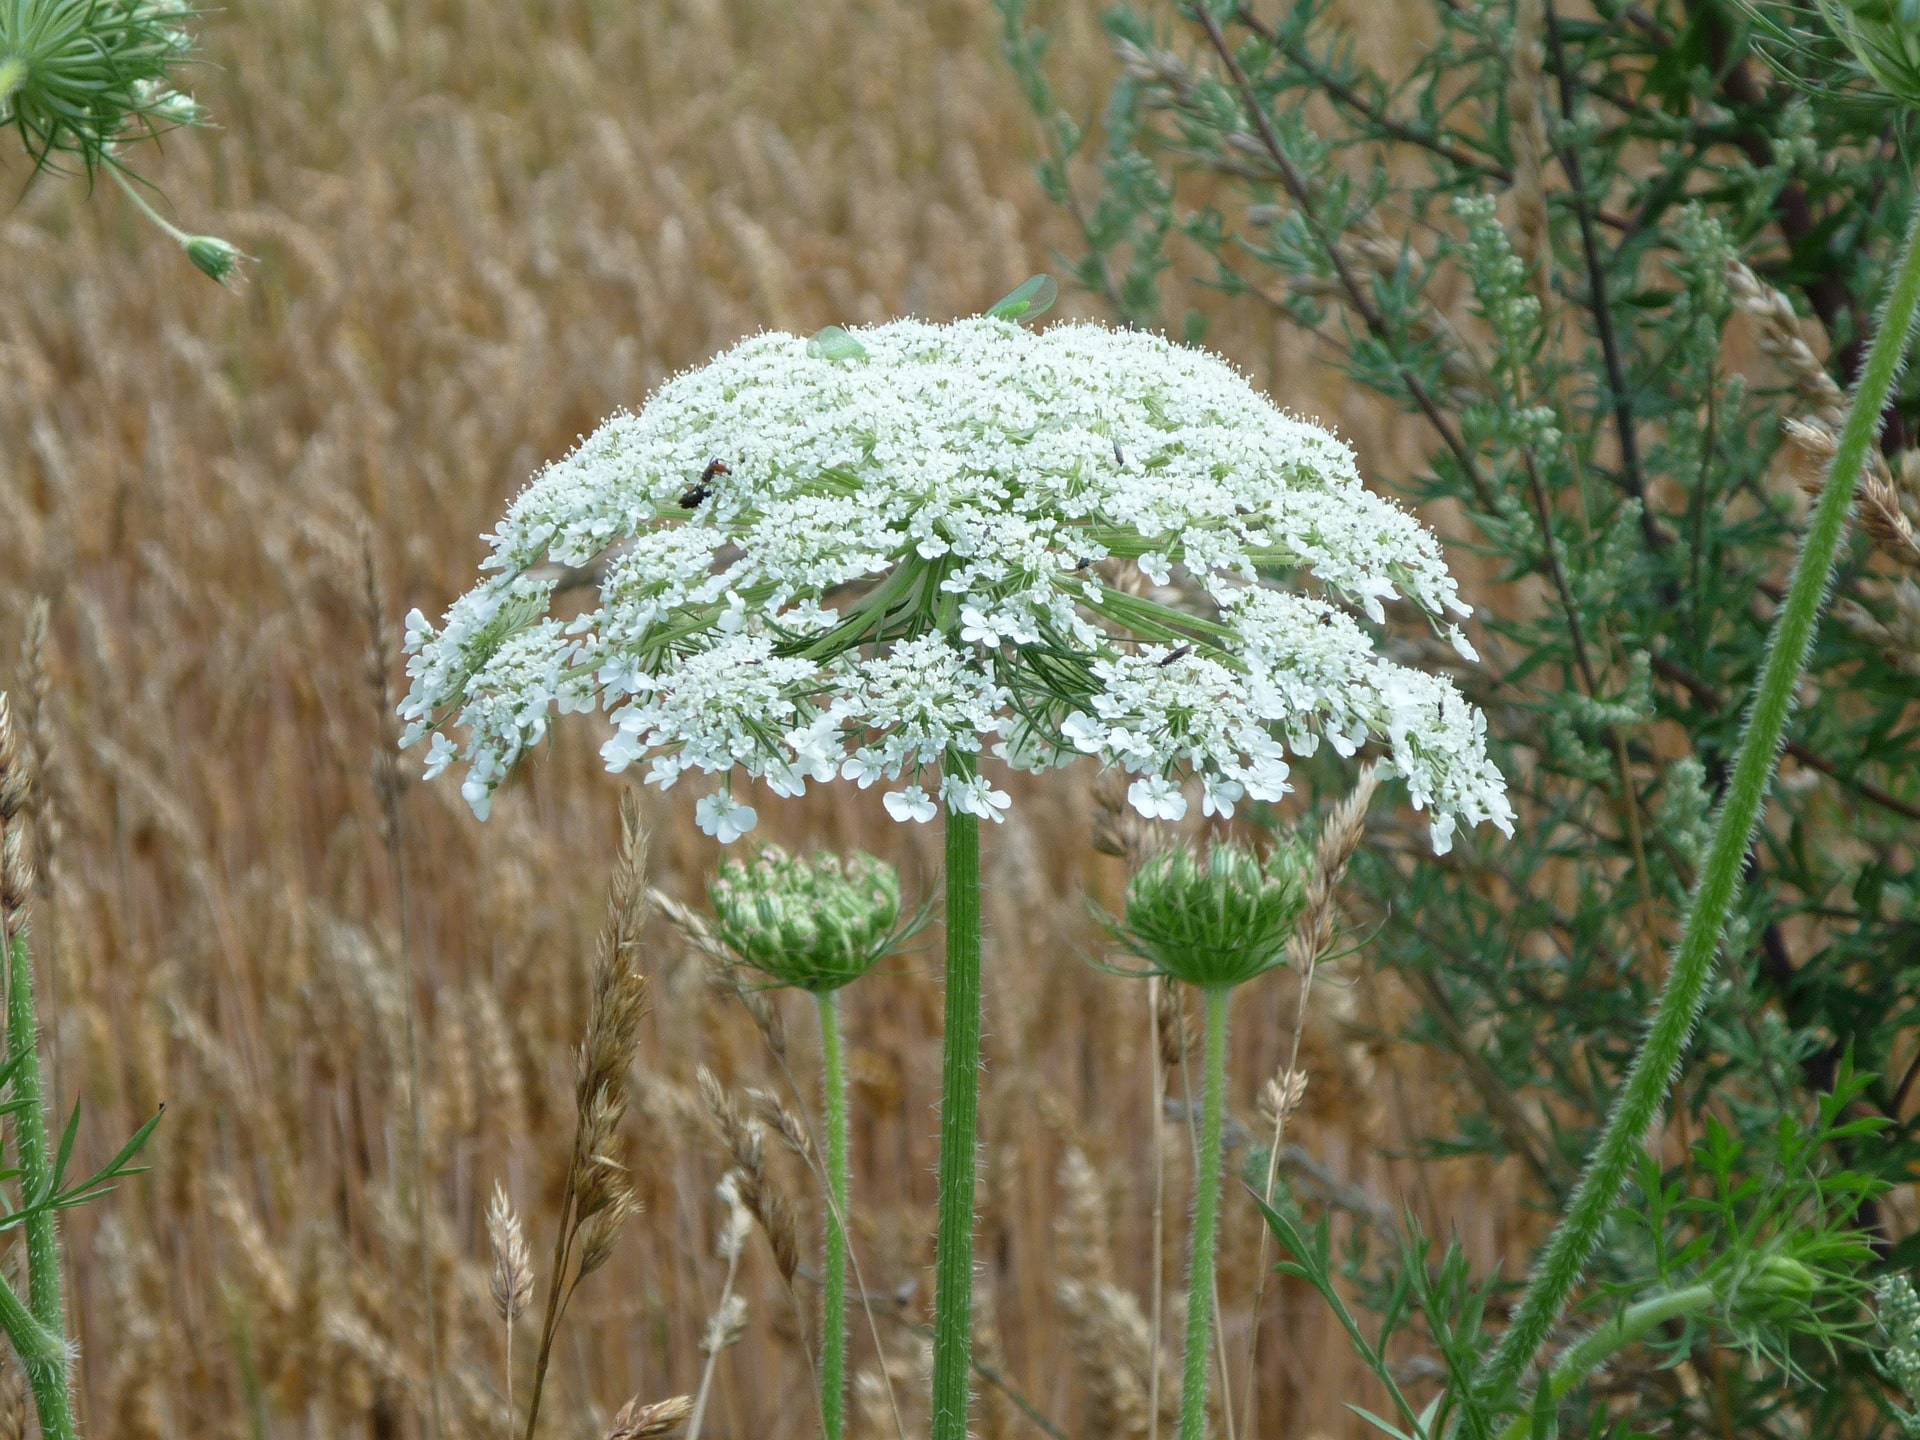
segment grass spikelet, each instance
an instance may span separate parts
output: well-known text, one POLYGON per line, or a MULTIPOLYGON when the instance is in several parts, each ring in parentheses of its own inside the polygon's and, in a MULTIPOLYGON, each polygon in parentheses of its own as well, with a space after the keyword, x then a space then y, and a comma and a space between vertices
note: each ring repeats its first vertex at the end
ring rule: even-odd
POLYGON ((504 1374, 510 1430, 514 1411, 512 1351, 515 1326, 531 1301, 534 1284, 534 1273, 522 1225, 503 1186, 496 1182, 486 1214, 486 1226, 493 1262, 489 1278, 489 1292, 505 1332, 504 1374))
POLYGON ((583 1279, 608 1261, 624 1223, 638 1207, 625 1166, 616 1153, 618 1128, 627 1106, 627 1081, 638 1044, 638 1028, 648 1006, 647 982, 638 965, 641 938, 649 907, 645 878, 647 841, 630 796, 623 799, 621 851, 610 879, 606 918, 599 939, 592 977, 586 1034, 576 1056, 575 1127, 548 1283, 546 1303, 525 1431, 528 1440, 534 1437, 556 1329, 569 1300, 583 1279))
POLYGON ((627 1402, 615 1416, 604 1440, 652 1440, 669 1435, 689 1419, 693 1409, 692 1398, 684 1395, 644 1405, 636 1398, 627 1402))
POLYGON ((798 1268, 799 1240, 792 1205, 767 1170, 762 1129, 758 1123, 743 1116, 714 1074, 702 1065, 697 1073, 698 1088, 714 1129, 734 1169, 730 1174, 737 1200, 766 1236, 780 1275, 790 1287, 798 1268))
POLYGON ((10 944, 23 934, 27 923, 27 910, 35 885, 35 870, 28 837, 28 810, 32 795, 31 768, 20 731, 14 720, 10 697, 0 691, 0 935, 10 944))

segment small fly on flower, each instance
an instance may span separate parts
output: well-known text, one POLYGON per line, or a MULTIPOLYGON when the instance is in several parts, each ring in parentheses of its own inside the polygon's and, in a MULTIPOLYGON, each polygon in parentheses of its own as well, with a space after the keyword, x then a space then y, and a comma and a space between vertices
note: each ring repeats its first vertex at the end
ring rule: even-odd
POLYGON ((712 496, 711 482, 717 477, 731 474, 731 469, 721 460, 715 457, 707 466, 697 483, 680 497, 678 503, 681 508, 691 510, 712 496))
POLYGON ((1164 670, 1192 653, 1194 647, 1190 644, 1183 644, 1165 656, 1158 662, 1158 666, 1164 670))

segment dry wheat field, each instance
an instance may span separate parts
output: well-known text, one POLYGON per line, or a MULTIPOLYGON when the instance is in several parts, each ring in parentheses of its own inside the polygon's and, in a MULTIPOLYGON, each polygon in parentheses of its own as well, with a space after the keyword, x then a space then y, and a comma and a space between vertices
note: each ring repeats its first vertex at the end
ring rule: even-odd
MULTIPOLYGON (((185 224, 226 235, 257 260, 234 290, 202 282, 110 186, 42 179, 0 211, 0 678, 25 704, 46 777, 41 948, 54 1099, 86 1102, 82 1158, 99 1159, 164 1102, 149 1172, 73 1218, 69 1255, 83 1428, 100 1437, 399 1437, 504 1433, 503 1334, 489 1292, 488 1198, 504 1185, 543 1273, 573 1136, 574 1065, 627 782, 602 773, 595 725, 563 726, 479 825, 450 785, 418 785, 413 757, 391 764, 399 615, 462 591, 505 498, 606 414, 752 330, 974 313, 1053 260, 1067 236, 1031 174, 1032 131, 980 5, 849 0, 231 0, 206 15, 194 88, 220 128, 170 141, 145 167, 185 224), (419 1073, 423 1184, 413 1186, 408 1036, 419 1073)), ((1030 782, 985 846, 987 1010, 976 1430, 983 1440, 1147 1435, 1155 1036, 1141 989, 1088 966, 1104 943, 1082 896, 1115 898, 1125 867, 1095 848, 1095 777, 1082 767, 1030 782)), ((813 1016, 792 996, 743 1004, 656 906, 641 951, 651 994, 617 1143, 639 1203, 610 1262, 576 1296, 552 1364, 547 1433, 599 1437, 619 1404, 693 1392, 721 1279, 715 1185, 730 1163, 695 1078, 705 1065, 735 1105, 757 1086, 811 1108, 813 1016)), ((853 1318, 851 1432, 890 1436, 889 1381, 911 1434, 924 1428, 940 1011, 938 932, 848 996, 857 1254, 872 1320, 853 1318)), ((1483 1262, 1520 1254, 1539 1224, 1505 1205, 1503 1176, 1384 1158, 1445 1115, 1451 1079, 1380 1040, 1409 1000, 1354 961, 1317 990, 1308 1027, 1301 1181, 1355 1206, 1408 1206, 1483 1262)), ((812 1241, 789 1282, 758 1232, 740 1262, 747 1328, 717 1364, 707 1435, 772 1440, 814 1433, 802 1320, 817 1303, 812 1241)), ((1369 1392, 1316 1299, 1276 1285, 1263 1357, 1261 1437, 1359 1434, 1341 1401, 1369 1392)), ((1412 462, 1398 428, 1313 372, 1299 337, 1198 296, 1219 347, 1291 405, 1355 435, 1375 471, 1412 462)), ((764 810, 769 840, 872 850, 898 863, 913 899, 935 884, 938 833, 890 824, 873 794, 834 789, 764 810)), ((1241 994, 1227 1144, 1246 1142, 1260 1084, 1283 1059, 1295 982, 1277 974, 1241 994)), ((690 795, 643 794, 651 887, 698 905, 720 852, 692 823, 690 795)), ((1113 63, 1090 7, 1054 6, 1054 64, 1070 106, 1094 105, 1113 63)), ((1245 1335, 1258 1216, 1233 1193, 1223 1215, 1221 1316, 1229 1339, 1245 1335)), ((1159 1135, 1166 1178, 1162 1287, 1177 1293, 1191 1160, 1177 1105, 1159 1135)), ((769 1143, 762 1181, 804 1238, 820 1226, 818 1191, 795 1156, 769 1143)), ((1166 1435, 1178 1385, 1158 1387, 1166 1435)))

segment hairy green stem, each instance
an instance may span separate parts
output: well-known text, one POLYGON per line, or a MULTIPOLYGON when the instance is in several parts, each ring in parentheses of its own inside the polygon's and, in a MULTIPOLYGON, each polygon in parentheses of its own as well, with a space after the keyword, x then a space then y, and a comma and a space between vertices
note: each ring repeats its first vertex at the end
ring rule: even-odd
MULTIPOLYGON (((1626 1308, 1619 1315, 1570 1346, 1554 1366, 1546 1381, 1551 1400, 1557 1402, 1619 1351, 1640 1340, 1666 1322, 1700 1312, 1713 1302, 1715 1292, 1711 1286, 1698 1285, 1650 1297, 1626 1308)), ((1524 1440, 1530 1431, 1532 1416, 1524 1413, 1510 1422, 1498 1440, 1524 1440)))
POLYGON ((1609 1120, 1502 1341, 1477 1378, 1485 1401, 1503 1411, 1546 1339, 1597 1246, 1617 1196, 1671 1087, 1706 995, 1717 952, 1752 837, 1760 818, 1794 702, 1795 687, 1810 652, 1835 555, 1844 534, 1856 481, 1877 435, 1889 393, 1900 370, 1920 299, 1920 214, 1915 209, 1884 309, 1820 497, 1804 535, 1785 600, 1776 617, 1731 777, 1666 984, 1609 1120))
MULTIPOLYGON (((0 1318, 15 1345, 32 1389, 44 1440, 72 1440, 76 1434, 70 1398, 57 1211, 46 1207, 37 1209, 26 1218, 29 1308, 39 1335, 17 1328, 21 1317, 0 1314, 0 1318)), ((13 1092, 17 1154, 23 1204, 40 1207, 52 1192, 53 1166, 44 1107, 30 950, 24 930, 11 943, 7 998, 9 1063, 14 1067, 13 1092)), ((20 1302, 8 1292, 14 1310, 20 1302)))
POLYGON ((1179 1440, 1206 1440, 1206 1411, 1223 1123, 1228 1013, 1233 990, 1225 985, 1205 989, 1205 1034, 1203 1068, 1203 1104, 1196 1173, 1179 1440))
POLYGON ((846 1306, 848 1179, 847 1102, 837 991, 816 992, 823 1064, 823 1091, 827 1144, 826 1166, 829 1201, 825 1240, 822 1346, 822 1419, 824 1440, 841 1440, 844 1428, 844 1379, 847 1335, 846 1306))
POLYGON ((966 1440, 968 1413, 976 1158, 981 1022, 979 843, 978 818, 948 809, 945 816, 946 985, 934 1325, 932 1440, 966 1440))

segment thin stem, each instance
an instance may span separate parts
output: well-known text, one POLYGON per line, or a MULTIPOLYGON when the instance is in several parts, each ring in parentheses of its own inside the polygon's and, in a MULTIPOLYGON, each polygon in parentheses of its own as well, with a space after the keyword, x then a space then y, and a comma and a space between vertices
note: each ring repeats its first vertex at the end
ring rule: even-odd
POLYGON ((389 652, 384 607, 370 532, 362 531, 362 553, 371 649, 368 668, 378 737, 375 766, 376 788, 383 811, 382 841, 387 860, 397 926, 404 1012, 404 1037, 407 1063, 409 1140, 408 1165, 427 1356, 429 1440, 438 1440, 444 1433, 440 1364, 432 1249, 427 1210, 428 1179, 425 1155, 421 1048, 418 1039, 418 998, 411 937, 409 892, 398 749, 389 722, 394 710, 388 685, 389 652))
POLYGON ((179 227, 163 217, 125 176, 117 165, 110 165, 106 167, 122 190, 144 214, 147 218, 178 244, 185 246, 192 237, 179 227))
POLYGON ((1777 615, 1726 795, 1660 1001, 1607 1126, 1541 1259, 1507 1333, 1476 1381, 1487 1402, 1502 1409, 1535 1358, 1600 1240, 1607 1217, 1671 1086, 1705 997, 1726 919, 1739 886, 1744 861, 1767 796, 1800 674, 1811 650, 1834 556, 1845 530, 1855 484, 1878 431, 1885 403, 1900 369, 1920 298, 1920 209, 1915 209, 1887 300, 1825 484, 1803 539, 1785 599, 1777 615))
MULTIPOLYGON (((698 1440, 703 1424, 720 1355, 727 1346, 714 1344, 708 1353, 686 1432, 686 1440, 698 1440)), ((715 1313, 719 1314, 725 1310, 733 1294, 739 1262, 740 1247, 736 1247, 729 1256, 724 1284, 715 1313)))
POLYGON ((1164 1145, 1165 1068, 1159 1035, 1160 978, 1154 975, 1147 983, 1147 1052, 1152 1110, 1150 1129, 1153 1168, 1151 1313, 1149 1347, 1149 1440, 1159 1440, 1161 1363, 1164 1297, 1164 1210, 1165 1176, 1164 1145))
POLYGON ((510 1440, 514 1430, 515 1403, 514 1399, 513 1368, 512 1356, 513 1352, 514 1319, 510 1311, 504 1320, 505 1330, 505 1352, 504 1375, 507 1411, 506 1433, 510 1440))
MULTIPOLYGON (((857 1252, 848 1242, 846 1255, 868 1330, 877 1354, 883 1352, 870 1295, 862 1274, 857 1252)), ((843 1210, 839 1209, 819 1153, 819 1145, 809 1131, 804 1137, 806 1146, 803 1156, 811 1172, 821 1181, 825 1198, 830 1211, 839 1221, 843 1233, 850 1233, 843 1210)), ((896 1440, 907 1440, 890 1375, 883 1364, 879 1372, 889 1406, 896 1440)), ((802 1092, 783 1053, 776 1051, 769 1044, 769 1050, 791 1095, 800 1103, 802 1092)))
MULTIPOLYGON (((25 1221, 30 1310, 43 1342, 30 1351, 20 1345, 30 1332, 15 1330, 21 1317, 16 1315, 6 1324, 32 1388, 44 1440, 72 1440, 76 1433, 70 1399, 57 1211, 48 1207, 35 1209, 25 1221)), ((15 1067, 13 1090, 17 1153, 23 1204, 35 1207, 51 1196, 54 1181, 44 1105, 33 994, 33 965, 24 928, 11 941, 7 1002, 9 1063, 15 1067)), ((14 1309, 19 1302, 9 1289, 14 1309)))
MULTIPOLYGON (((1259 1361, 1259 1344, 1267 1279, 1269 1227, 1262 1225, 1259 1236, 1241 1423, 1245 1435, 1257 1435, 1255 1410, 1259 1361)), ((1301 1046, 1319 955, 1317 946, 1308 954, 1296 1000, 1296 1016, 1282 1086, 1290 1087, 1297 1072, 1301 1046)), ((1262 1204, 1272 1207, 1289 1112, 1283 1092, 1276 1107, 1268 1164, 1262 1192, 1262 1204)))
MULTIPOLYGON (((1697 1285, 1649 1298, 1628 1307, 1616 1317, 1569 1347, 1552 1369, 1547 1381, 1550 1398, 1556 1402, 1620 1350, 1634 1343, 1669 1321, 1695 1314, 1713 1302, 1714 1290, 1708 1285, 1697 1285)), ((1517 1416, 1501 1433, 1499 1440, 1525 1440, 1533 1420, 1530 1413, 1517 1416)))
POLYGON ((842 1042, 836 990, 817 993, 823 1067, 823 1095, 827 1142, 827 1182, 830 1198, 825 1237, 822 1334, 822 1421, 825 1440, 840 1440, 844 1429, 844 1380, 847 1334, 845 1300, 848 1240, 845 1228, 848 1205, 847 1103, 842 1042))
POLYGON ((552 1344, 558 1323, 563 1280, 568 1266, 574 1229, 572 1219, 579 1167, 579 1137, 576 1131, 573 1154, 567 1172, 556 1232, 541 1334, 529 1403, 529 1413, 524 1432, 525 1440, 534 1440, 547 1372, 550 1364, 552 1344))
POLYGON ((1223 1124, 1227 1027, 1231 988, 1217 985, 1205 990, 1204 1092, 1198 1160, 1184 1360, 1180 1440, 1206 1440, 1206 1411, 1211 1314, 1223 1124))
POLYGON ((947 810, 945 822, 946 983, 934 1327, 932 1440, 966 1440, 968 1406, 981 1015, 979 839, 977 817, 947 810))

